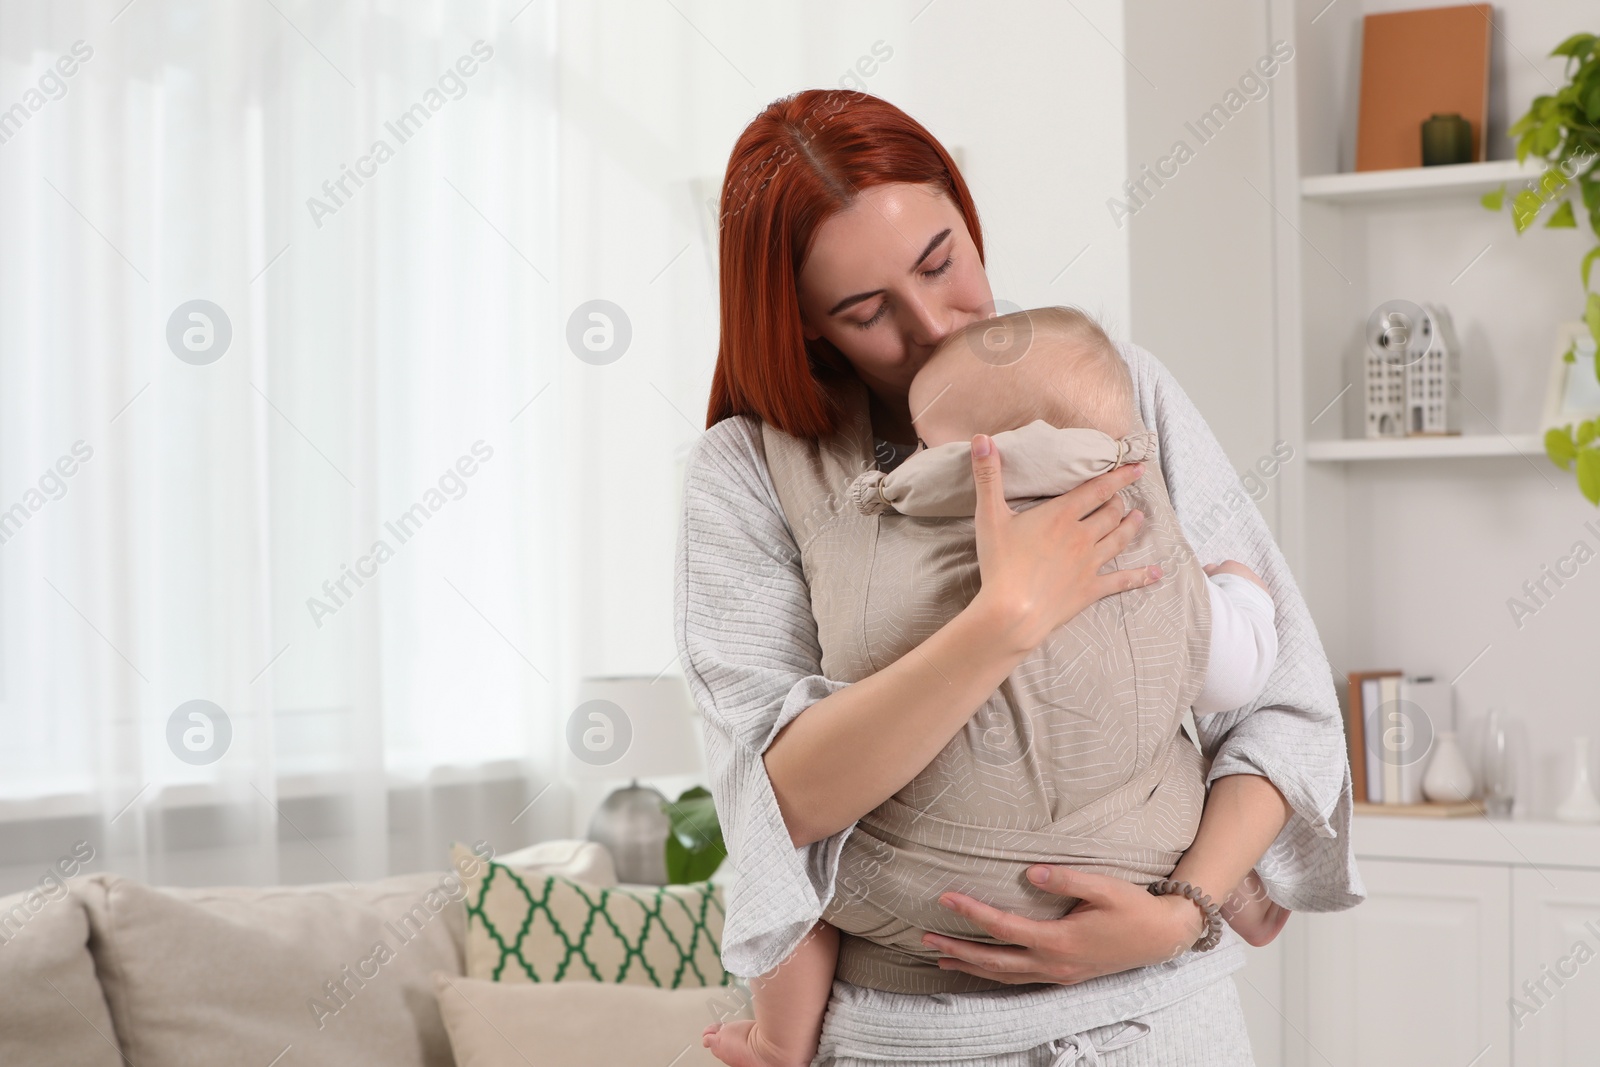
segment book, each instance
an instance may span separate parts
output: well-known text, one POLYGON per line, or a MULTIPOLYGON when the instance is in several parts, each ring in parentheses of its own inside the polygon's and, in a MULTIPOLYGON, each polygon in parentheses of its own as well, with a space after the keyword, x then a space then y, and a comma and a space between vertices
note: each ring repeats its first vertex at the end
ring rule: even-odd
POLYGON ((1403 803, 1414 802, 1403 793, 1401 761, 1403 753, 1405 729, 1403 712, 1399 704, 1401 674, 1379 677, 1378 721, 1380 734, 1378 748, 1382 760, 1383 796, 1385 803, 1403 803))
POLYGON ((1394 787, 1385 792, 1386 762, 1384 758, 1385 723, 1382 717, 1383 703, 1382 680, 1387 677, 1399 677, 1401 672, 1396 669, 1365 673, 1362 683, 1364 724, 1367 744, 1366 755, 1369 801, 1376 803, 1393 802, 1395 798, 1394 787))
POLYGON ((1356 802, 1376 802, 1380 799, 1381 775, 1368 728, 1369 711, 1377 708, 1376 687, 1370 700, 1364 696, 1365 682, 1389 674, 1399 674, 1394 670, 1352 672, 1348 674, 1347 720, 1346 724, 1353 795, 1356 802))
POLYGON ((1380 676, 1366 679, 1363 683, 1364 705, 1366 709, 1368 740, 1366 759, 1368 766, 1370 799, 1376 803, 1383 803, 1383 762, 1379 746, 1381 742, 1381 724, 1378 720, 1378 712, 1381 702, 1380 676))
POLYGON ((1493 5, 1470 4, 1367 15, 1363 21, 1360 87, 1355 170, 1366 171, 1422 166, 1421 124, 1436 113, 1458 113, 1471 124, 1472 160, 1486 160, 1485 122, 1488 111, 1488 91, 1493 5))

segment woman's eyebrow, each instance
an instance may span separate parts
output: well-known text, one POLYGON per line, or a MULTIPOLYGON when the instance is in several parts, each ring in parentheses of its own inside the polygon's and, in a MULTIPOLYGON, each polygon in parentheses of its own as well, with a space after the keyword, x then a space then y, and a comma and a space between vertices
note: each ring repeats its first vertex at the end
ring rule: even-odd
MULTIPOLYGON (((881 294, 885 291, 880 289, 853 295, 845 298, 829 309, 827 315, 833 315, 863 301, 881 294)), ((932 238, 911 269, 917 270, 943 241, 951 235, 953 229, 947 228, 932 238)))

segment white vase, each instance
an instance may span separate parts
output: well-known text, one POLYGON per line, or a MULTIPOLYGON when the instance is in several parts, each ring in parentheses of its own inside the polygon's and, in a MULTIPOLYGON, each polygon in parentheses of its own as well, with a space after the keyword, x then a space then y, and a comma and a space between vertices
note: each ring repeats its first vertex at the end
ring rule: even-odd
POLYGON ((1475 788, 1474 776, 1457 741, 1455 731, 1441 731, 1436 738, 1432 755, 1422 782, 1422 790, 1425 797, 1431 802, 1458 802, 1471 798, 1475 788))
POLYGON ((1558 808, 1555 814, 1557 819, 1564 822, 1587 823, 1600 822, 1600 799, 1596 798, 1591 782, 1589 767, 1589 737, 1574 738, 1574 776, 1572 788, 1567 797, 1558 808))

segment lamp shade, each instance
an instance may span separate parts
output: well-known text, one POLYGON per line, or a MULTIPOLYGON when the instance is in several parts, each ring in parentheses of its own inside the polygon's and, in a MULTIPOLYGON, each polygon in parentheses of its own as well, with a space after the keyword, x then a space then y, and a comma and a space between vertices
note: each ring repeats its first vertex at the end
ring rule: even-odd
POLYGON ((687 684, 681 676, 664 675, 653 679, 643 676, 586 677, 579 685, 579 704, 567 718, 563 756, 566 776, 581 782, 700 774, 706 769, 699 721, 687 684))

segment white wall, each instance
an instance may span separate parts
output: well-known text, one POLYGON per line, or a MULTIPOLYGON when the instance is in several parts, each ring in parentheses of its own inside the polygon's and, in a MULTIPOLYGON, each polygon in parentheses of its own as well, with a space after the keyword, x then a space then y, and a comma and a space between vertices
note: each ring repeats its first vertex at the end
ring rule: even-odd
MULTIPOLYGON (((1282 74, 1262 81, 1259 100, 1240 93, 1241 109, 1204 142, 1196 132, 1199 117, 1239 88, 1238 82, 1272 47, 1264 0, 1220 0, 1202 5, 1167 2, 1131 4, 1128 15, 1128 178, 1145 180, 1142 207, 1119 192, 1116 197, 1135 212, 1124 221, 1131 238, 1132 338, 1166 363, 1198 406, 1237 468, 1244 470, 1270 454, 1281 433, 1275 414, 1274 259, 1272 245, 1274 223, 1270 117, 1281 96, 1282 74), (1157 170, 1164 158, 1174 160, 1162 168, 1176 175, 1164 179, 1157 170), (1147 178, 1146 166, 1165 184, 1147 178)), ((1278 494, 1269 492, 1260 505, 1271 523, 1275 520, 1278 494)))

